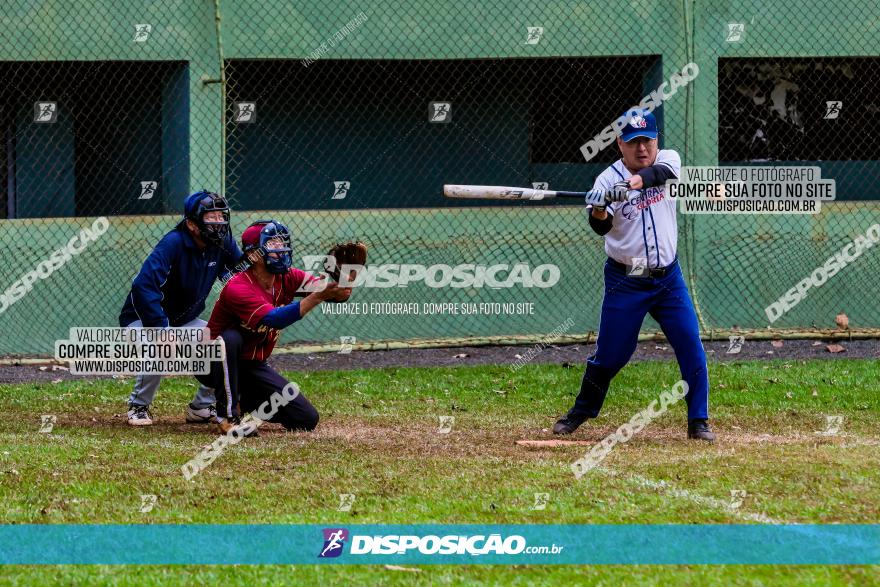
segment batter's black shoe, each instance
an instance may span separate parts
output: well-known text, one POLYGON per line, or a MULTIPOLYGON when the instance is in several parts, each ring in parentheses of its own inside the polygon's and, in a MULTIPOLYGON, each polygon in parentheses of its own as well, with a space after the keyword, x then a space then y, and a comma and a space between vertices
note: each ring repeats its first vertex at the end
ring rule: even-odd
POLYGON ((573 407, 565 416, 560 417, 553 427, 553 433, 557 435, 567 435, 573 433, 589 417, 579 412, 577 413, 573 407))
POLYGON ((702 440, 710 442, 714 442, 716 438, 715 434, 709 428, 707 419, 694 419, 689 421, 688 426, 688 438, 702 440))

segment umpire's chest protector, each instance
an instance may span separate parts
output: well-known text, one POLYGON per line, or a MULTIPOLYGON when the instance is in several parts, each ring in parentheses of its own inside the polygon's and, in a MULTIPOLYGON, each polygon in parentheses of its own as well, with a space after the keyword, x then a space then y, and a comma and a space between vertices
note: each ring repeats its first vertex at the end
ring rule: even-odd
POLYGON ((214 282, 224 269, 222 247, 209 247, 201 251, 190 236, 181 231, 179 249, 176 263, 172 265, 167 281, 162 287, 163 296, 162 305, 172 325, 184 324, 199 316, 205 307, 205 301, 209 295, 214 282))

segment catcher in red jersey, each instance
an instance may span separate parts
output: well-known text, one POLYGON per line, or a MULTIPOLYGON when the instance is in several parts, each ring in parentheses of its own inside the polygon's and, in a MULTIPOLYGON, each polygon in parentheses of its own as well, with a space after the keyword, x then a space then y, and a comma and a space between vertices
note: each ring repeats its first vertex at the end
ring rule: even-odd
MULTIPOLYGON (((230 433, 240 422, 242 413, 253 412, 276 392, 280 392, 290 383, 267 363, 282 329, 305 317, 310 311, 324 301, 346 301, 351 294, 351 288, 341 286, 333 279, 316 277, 292 266, 290 233, 285 226, 273 219, 255 223, 246 229, 242 236, 242 248, 250 264, 249 268, 230 279, 224 287, 208 321, 212 339, 220 339, 225 348, 225 360, 212 363, 210 374, 196 377, 204 384, 213 386, 216 391, 218 425, 222 433, 230 433)), ((288 430, 312 430, 318 425, 319 413, 301 392, 290 402, 282 406, 269 421, 280 423, 288 430)))

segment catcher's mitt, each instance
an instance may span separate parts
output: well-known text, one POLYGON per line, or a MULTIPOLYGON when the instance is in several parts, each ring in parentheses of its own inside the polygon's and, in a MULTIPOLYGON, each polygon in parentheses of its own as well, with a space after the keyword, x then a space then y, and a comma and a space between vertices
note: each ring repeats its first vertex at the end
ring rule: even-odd
MULTIPOLYGON (((359 241, 355 242, 350 241, 345 243, 339 243, 333 246, 327 255, 327 259, 325 259, 325 269, 327 273, 334 281, 339 282, 341 269, 344 265, 365 267, 367 260, 367 247, 365 243, 359 241)), ((356 276, 356 272, 348 277, 351 282, 356 276)))

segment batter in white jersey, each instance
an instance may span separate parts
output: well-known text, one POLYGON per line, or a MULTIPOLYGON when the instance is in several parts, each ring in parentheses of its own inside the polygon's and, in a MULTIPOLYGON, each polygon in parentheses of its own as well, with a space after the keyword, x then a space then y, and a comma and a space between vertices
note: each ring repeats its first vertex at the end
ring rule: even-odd
MULTIPOLYGON (((664 185, 660 185, 628 193, 629 200, 609 203, 607 213, 612 216, 612 229, 605 234, 605 251, 609 257, 625 265, 636 265, 632 259, 645 259, 648 267, 666 267, 676 260, 677 240, 676 205, 674 199, 666 197, 664 185)), ((599 175, 594 184, 594 191, 611 192, 617 182, 631 179, 633 175, 621 159, 613 164, 599 175)), ((679 176, 681 164, 679 154, 672 150, 659 150, 654 164, 664 166, 674 178, 679 176)))
POLYGON ((675 352, 682 378, 687 385, 688 438, 710 441, 716 439, 708 425, 708 393, 709 387, 706 356, 701 342, 697 317, 677 259, 677 230, 675 201, 665 195, 665 182, 680 176, 680 156, 673 150, 658 150, 656 120, 649 111, 632 110, 625 114, 626 122, 617 141, 622 157, 601 173, 586 197, 591 229, 605 239, 604 293, 596 351, 588 360, 580 391, 572 408, 553 427, 554 434, 571 434, 586 420, 598 416, 613 377, 625 366, 635 349, 644 317, 649 314, 657 321, 675 352))

